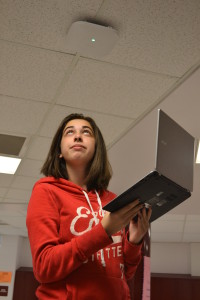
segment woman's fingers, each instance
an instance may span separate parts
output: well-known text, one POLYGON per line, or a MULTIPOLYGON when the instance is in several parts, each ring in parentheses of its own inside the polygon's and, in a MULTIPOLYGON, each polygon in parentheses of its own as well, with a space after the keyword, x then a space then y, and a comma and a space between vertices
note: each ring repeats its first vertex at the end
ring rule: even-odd
POLYGON ((107 213, 104 217, 101 222, 108 235, 111 235, 117 232, 126 226, 140 211, 144 205, 142 204, 140 204, 139 200, 136 200, 131 203, 127 205, 121 209, 112 213, 107 213))
POLYGON ((138 212, 144 205, 140 203, 138 199, 136 200, 135 200, 122 208, 114 212, 114 214, 121 216, 125 216, 125 215, 129 217, 131 215, 138 212))
POLYGON ((114 212, 111 214, 114 218, 115 217, 122 222, 124 228, 130 221, 130 220, 134 218, 140 211, 143 207, 143 204, 139 204, 139 202, 136 203, 138 204, 130 204, 125 207, 124 208, 114 212))
POLYGON ((152 214, 152 208, 150 206, 148 209, 148 212, 147 215, 149 221, 152 214))

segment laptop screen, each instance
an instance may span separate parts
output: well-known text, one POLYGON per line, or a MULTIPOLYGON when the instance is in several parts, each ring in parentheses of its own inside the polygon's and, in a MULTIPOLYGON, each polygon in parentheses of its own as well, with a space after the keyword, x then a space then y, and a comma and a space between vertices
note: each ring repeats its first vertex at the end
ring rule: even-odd
POLYGON ((157 145, 156 164, 156 170, 160 173, 173 181, 184 188, 190 191, 194 190, 193 189, 193 180, 194 158, 195 138, 186 131, 166 114, 162 110, 158 110, 159 117, 158 120, 157 145))

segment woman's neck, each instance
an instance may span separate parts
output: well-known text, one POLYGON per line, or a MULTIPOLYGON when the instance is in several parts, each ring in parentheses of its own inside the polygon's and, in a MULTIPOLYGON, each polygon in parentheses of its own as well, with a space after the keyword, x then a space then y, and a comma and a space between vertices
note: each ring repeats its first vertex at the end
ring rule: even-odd
POLYGON ((86 176, 85 167, 84 169, 78 168, 74 168, 74 165, 73 167, 67 166, 67 171, 69 179, 69 181, 73 182, 73 183, 78 185, 84 189, 85 190, 87 190, 87 185, 86 187, 85 180, 86 176))

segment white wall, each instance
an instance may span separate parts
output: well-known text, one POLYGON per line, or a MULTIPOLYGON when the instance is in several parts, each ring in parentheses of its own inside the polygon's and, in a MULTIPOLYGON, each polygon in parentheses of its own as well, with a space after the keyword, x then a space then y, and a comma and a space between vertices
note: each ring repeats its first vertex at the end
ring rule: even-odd
POLYGON ((189 274, 193 276, 200 276, 200 243, 151 243, 151 273, 161 273, 182 274, 189 274))
POLYGON ((0 298, 8 300, 12 300, 15 276, 15 272, 17 265, 19 242, 19 237, 15 236, 13 236, 1 235, 0 255, 0 271, 12 272, 12 276, 11 283, 0 283, 3 286, 8 286, 8 297, 2 297, 0 295, 0 298))
POLYGON ((192 243, 191 246, 191 275, 194 276, 200 276, 200 243, 192 243))
POLYGON ((18 257, 18 267, 16 268, 23 267, 32 267, 32 258, 30 248, 29 242, 28 238, 22 238, 21 236, 20 243, 21 251, 19 252, 18 257))
POLYGON ((152 243, 151 246, 151 272, 154 273, 162 273, 183 274, 190 274, 191 267, 190 264, 190 244, 182 243, 152 243))

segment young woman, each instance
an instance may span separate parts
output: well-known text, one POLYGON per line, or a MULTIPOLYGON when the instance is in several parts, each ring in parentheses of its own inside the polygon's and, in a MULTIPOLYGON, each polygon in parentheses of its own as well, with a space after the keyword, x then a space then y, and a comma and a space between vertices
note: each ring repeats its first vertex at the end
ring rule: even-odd
POLYGON ((142 239, 148 229, 151 210, 146 214, 145 208, 136 200, 113 214, 103 211, 102 207, 117 196, 106 189, 112 174, 108 159, 105 144, 101 133, 94 120, 81 114, 71 114, 62 121, 55 135, 46 160, 42 168, 42 173, 46 176, 38 181, 34 186, 27 213, 27 225, 32 255, 34 275, 40 284, 36 292, 38 299, 43 300, 51 299, 70 300, 107 300, 111 299, 120 300, 130 299, 129 289, 126 281, 134 274, 141 257, 142 239), (132 219, 137 215, 139 216, 136 224, 132 219), (125 233, 125 228, 129 223, 129 230, 125 233))

